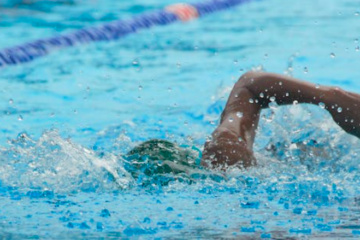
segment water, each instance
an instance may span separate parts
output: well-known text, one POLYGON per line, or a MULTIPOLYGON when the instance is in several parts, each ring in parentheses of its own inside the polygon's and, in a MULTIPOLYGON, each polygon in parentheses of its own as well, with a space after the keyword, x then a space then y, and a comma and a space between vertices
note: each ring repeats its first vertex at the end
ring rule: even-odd
MULTIPOLYGON (((275 106, 263 113, 254 149, 260 166, 248 170, 230 169, 225 173, 205 171, 205 175, 222 175, 217 178, 196 179, 192 184, 174 181, 165 186, 156 183, 144 186, 124 169, 125 161, 121 156, 139 143, 152 138, 160 138, 200 148, 215 126, 232 86, 241 74, 250 69, 259 69, 292 75, 322 85, 337 85, 347 90, 360 92, 358 65, 360 61, 358 46, 359 34, 357 4, 352 1, 295 1, 290 5, 284 0, 267 0, 255 2, 189 22, 145 30, 115 42, 107 42, 59 51, 28 64, 1 69, 0 78, 1 99, 0 138, 0 205, 1 235, 7 238, 101 238, 106 237, 167 238, 278 238, 358 238, 360 234, 359 213, 359 140, 344 133, 319 106, 294 105, 285 108, 275 106)), ((175 1, 100 1, 64 1, 58 2, 39 1, 33 4, 22 4, 18 1, 1 1, 0 48, 117 19, 124 19, 162 7, 175 1)))

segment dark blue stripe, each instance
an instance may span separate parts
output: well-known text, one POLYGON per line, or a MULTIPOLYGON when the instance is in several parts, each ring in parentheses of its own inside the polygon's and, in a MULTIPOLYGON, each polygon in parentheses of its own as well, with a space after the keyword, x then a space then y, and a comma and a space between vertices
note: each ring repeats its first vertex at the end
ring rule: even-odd
POLYGON ((51 38, 47 40, 50 45, 58 47, 59 46, 61 46, 61 43, 57 37, 52 37, 54 38, 51 38))
POLYGON ((31 53, 29 53, 28 49, 24 48, 23 46, 19 46, 19 50, 23 52, 26 57, 26 61, 30 61, 33 60, 33 57, 31 53))
POLYGON ((83 30, 78 30, 80 31, 74 32, 71 36, 71 37, 77 39, 78 42, 82 43, 86 43, 91 41, 91 39, 87 32, 83 30))
POLYGON ((24 56, 20 53, 19 55, 19 52, 14 48, 10 49, 7 49, 6 53, 8 54, 9 58, 11 58, 14 64, 21 63, 19 62, 24 62, 26 61, 26 57, 25 59, 24 56))
POLYGON ((15 61, 7 54, 6 50, 2 52, 0 52, 0 58, 8 65, 14 65, 15 63, 15 61))

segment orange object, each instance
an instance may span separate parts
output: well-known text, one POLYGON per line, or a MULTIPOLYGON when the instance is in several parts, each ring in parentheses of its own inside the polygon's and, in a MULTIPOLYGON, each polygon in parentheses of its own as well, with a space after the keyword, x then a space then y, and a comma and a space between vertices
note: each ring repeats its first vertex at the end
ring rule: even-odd
POLYGON ((165 10, 176 15, 181 21, 188 21, 200 17, 196 8, 188 4, 182 3, 177 3, 179 4, 174 4, 166 7, 165 10))

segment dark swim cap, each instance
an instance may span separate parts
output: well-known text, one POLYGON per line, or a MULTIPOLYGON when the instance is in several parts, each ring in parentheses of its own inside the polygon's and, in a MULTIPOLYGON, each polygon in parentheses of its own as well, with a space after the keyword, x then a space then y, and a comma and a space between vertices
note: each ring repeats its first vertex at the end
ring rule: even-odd
POLYGON ((171 173, 175 174, 184 173, 200 164, 201 154, 200 150, 194 147, 184 146, 180 146, 165 140, 153 139, 140 144, 133 149, 124 156, 127 161, 126 167, 136 179, 140 174, 144 174, 147 176, 151 176, 159 174, 167 174, 171 173))

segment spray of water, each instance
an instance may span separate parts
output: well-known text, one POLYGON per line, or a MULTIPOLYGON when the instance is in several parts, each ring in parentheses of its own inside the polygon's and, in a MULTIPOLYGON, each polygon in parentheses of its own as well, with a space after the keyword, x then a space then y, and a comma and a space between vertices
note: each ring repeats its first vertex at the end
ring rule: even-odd
POLYGON ((116 156, 109 153, 104 156, 99 156, 93 151, 78 144, 71 142, 71 140, 62 138, 56 130, 52 130, 43 133, 41 137, 37 140, 33 140, 25 133, 20 134, 16 140, 9 141, 10 147, 0 149, 0 156, 1 160, 0 167, 1 182, 3 186, 7 186, 16 187, 22 189, 34 189, 52 190, 62 192, 87 191, 102 191, 112 189, 125 189, 132 185, 132 177, 122 168, 122 162, 116 156))

